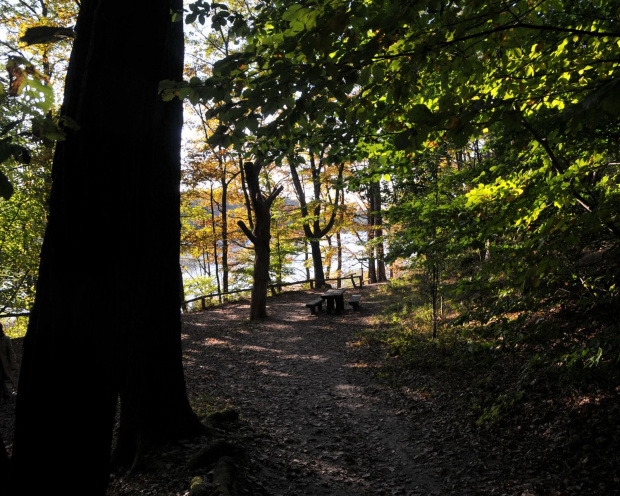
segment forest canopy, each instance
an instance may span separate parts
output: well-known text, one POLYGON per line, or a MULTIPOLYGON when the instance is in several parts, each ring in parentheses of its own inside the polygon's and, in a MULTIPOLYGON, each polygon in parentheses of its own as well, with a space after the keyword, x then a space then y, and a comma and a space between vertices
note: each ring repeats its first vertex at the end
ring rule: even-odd
MULTIPOLYGON (((456 279, 461 292, 484 290, 504 309, 533 296, 588 305, 609 304, 618 298, 618 115, 620 108, 617 73, 620 49, 619 2, 491 1, 458 2, 433 0, 376 2, 319 0, 311 2, 190 2, 185 9, 185 23, 193 28, 186 41, 186 81, 161 81, 160 92, 164 101, 178 97, 186 101, 186 123, 195 129, 185 165, 184 238, 187 253, 201 258, 209 283, 194 282, 197 287, 228 288, 230 273, 241 281, 251 269, 248 257, 229 247, 247 245, 238 221, 252 226, 250 199, 244 189, 243 161, 250 160, 266 164, 261 173, 265 193, 282 184, 284 197, 306 206, 295 222, 275 233, 290 262, 295 253, 308 252, 312 240, 321 240, 320 263, 331 263, 333 237, 344 228, 368 246, 386 242, 388 262, 403 260, 425 269, 435 284, 456 279), (370 191, 373 183, 380 183, 381 228, 375 237, 370 219, 360 223, 360 212, 378 211, 370 191), (321 237, 321 227, 340 220, 321 237), (342 178, 333 172, 344 166, 342 178), (304 197, 314 190, 314 199, 304 197)), ((6 118, 2 172, 3 196, 15 190, 13 202, 29 191, 14 174, 34 168, 15 165, 21 150, 34 150, 15 129, 17 120, 6 118)), ((18 70, 33 83, 25 88, 47 88, 52 73, 34 69, 46 66, 44 48, 60 44, 27 44, 27 50, 40 50, 27 57, 11 56, 7 72, 18 70)), ((28 106, 38 129, 47 129, 47 139, 63 139, 48 100, 32 100, 28 106)), ((6 308, 26 308, 28 296, 16 301, 14 287, 33 273, 32 267, 15 268, 16 281, 4 286, 6 308)), ((70 41, 71 10, 63 1, 48 7, 57 10, 54 38, 70 41)), ((9 78, 4 81, 3 105, 15 105, 9 78)), ((25 18, 27 13, 5 7, 5 19, 25 18)), ((370 270, 376 252, 359 259, 370 270)), ((284 275, 282 264, 271 267, 272 278, 284 275)), ((44 226, 44 206, 39 214, 31 213, 44 226)), ((15 31, 15 41, 25 34, 15 31)))
POLYGON ((193 77, 182 84, 162 84, 163 98, 181 97, 211 105, 209 115, 221 121, 208 143, 221 148, 230 147, 278 163, 298 154, 300 149, 319 150, 326 144, 327 161, 365 163, 364 173, 349 184, 374 178, 389 179, 390 260, 414 258, 432 271, 442 267, 458 278, 462 288, 473 285, 489 289, 506 302, 532 292, 587 305, 614 301, 618 295, 618 114, 620 110, 618 67, 620 49, 619 2, 495 1, 452 2, 438 1, 346 2, 330 0, 300 4, 291 1, 259 2, 248 16, 220 4, 192 3, 187 21, 212 19, 214 29, 223 26, 244 42, 241 47, 216 61, 208 77, 193 77))

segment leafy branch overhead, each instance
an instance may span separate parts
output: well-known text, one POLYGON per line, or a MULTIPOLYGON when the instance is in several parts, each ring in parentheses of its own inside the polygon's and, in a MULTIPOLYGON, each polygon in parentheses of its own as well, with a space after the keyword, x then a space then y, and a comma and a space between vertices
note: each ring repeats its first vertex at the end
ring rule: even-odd
MULTIPOLYGON (((375 2, 320 0, 307 4, 289 1, 259 5, 253 15, 245 18, 223 16, 228 28, 244 40, 237 51, 215 61, 211 76, 168 84, 164 91, 169 99, 176 96, 210 105, 210 115, 221 121, 210 142, 278 161, 294 156, 299 147, 315 151, 326 145, 328 162, 369 160, 401 187, 429 194, 428 201, 416 200, 414 210, 407 209, 405 198, 394 194, 393 220, 409 225, 416 214, 434 224, 444 218, 446 231, 428 236, 455 250, 473 238, 492 247, 505 242, 505 234, 514 230, 515 242, 530 252, 532 265, 552 269, 562 244, 573 247, 575 229, 608 247, 618 243, 618 156, 619 86, 620 41, 618 0, 568 3, 552 0, 501 3, 478 0, 468 3, 427 0, 420 2, 375 2), (452 166, 459 174, 445 173, 452 166)), ((403 253, 417 253, 411 246, 423 246, 401 234, 394 234, 394 247, 402 245, 403 253)), ((196 19, 195 14, 212 15, 203 1, 191 5, 188 20, 196 19)), ((530 275, 537 271, 520 268, 530 275)))
MULTIPOLYGON (((423 147, 429 139, 445 136, 461 147, 472 137, 480 136, 495 123, 512 118, 515 111, 527 117, 544 108, 571 111, 617 113, 617 94, 608 90, 614 79, 619 37, 613 19, 613 9, 605 2, 595 2, 566 11, 558 2, 541 2, 536 8, 523 1, 502 7, 488 2, 471 2, 465 7, 450 3, 354 2, 349 5, 333 0, 323 0, 311 6, 302 6, 290 1, 262 7, 250 23, 235 17, 230 29, 240 31, 247 40, 243 49, 214 63, 213 76, 201 81, 197 77, 176 90, 180 97, 214 102, 213 115, 222 118, 223 126, 213 138, 225 145, 247 142, 247 133, 255 136, 254 144, 269 142, 271 150, 291 145, 291 140, 308 139, 310 129, 317 125, 326 127, 321 141, 333 141, 335 154, 342 150, 354 156, 358 141, 390 140, 397 150, 412 152, 423 147), (269 124, 256 126, 261 117, 269 124)), ((202 3, 193 4, 187 20, 192 20, 202 3)), ((582 126, 580 119, 568 120, 569 125, 582 126)))

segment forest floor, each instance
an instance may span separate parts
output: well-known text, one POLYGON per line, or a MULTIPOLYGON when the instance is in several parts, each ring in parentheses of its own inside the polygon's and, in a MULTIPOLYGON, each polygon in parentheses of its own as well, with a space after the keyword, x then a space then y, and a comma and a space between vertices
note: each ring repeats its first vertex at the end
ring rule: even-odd
MULTIPOLYGON (((188 394, 195 410, 207 419, 210 435, 180 442, 146 456, 142 467, 130 475, 113 475, 107 496, 152 495, 188 495, 193 477, 200 476, 205 484, 194 488, 193 494, 226 494, 226 487, 233 487, 239 495, 272 496, 468 495, 559 496, 590 494, 620 494, 620 480, 611 476, 617 487, 598 485, 596 473, 546 463, 543 455, 547 448, 541 438, 523 433, 508 437, 497 431, 480 429, 463 414, 459 400, 465 394, 459 383, 436 385, 442 379, 418 371, 406 381, 415 388, 385 380, 386 349, 364 345, 359 333, 380 331, 382 309, 391 302, 378 284, 347 291, 362 294, 362 309, 333 315, 311 315, 303 304, 319 291, 294 291, 268 299, 269 318, 259 322, 248 322, 248 302, 233 303, 183 316, 184 362, 188 394), (234 467, 233 485, 216 485, 222 481, 220 466, 234 467)), ((0 406, 2 436, 7 440, 12 438, 13 401, 0 406)), ((17 339, 15 345, 19 356, 21 344, 17 339)))

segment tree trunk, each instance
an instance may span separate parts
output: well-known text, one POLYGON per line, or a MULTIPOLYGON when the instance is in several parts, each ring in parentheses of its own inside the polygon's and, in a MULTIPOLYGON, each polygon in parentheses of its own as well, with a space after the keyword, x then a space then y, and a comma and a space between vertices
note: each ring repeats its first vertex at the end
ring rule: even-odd
POLYGON ((325 268, 325 275, 327 279, 332 279, 332 269, 333 255, 332 236, 326 236, 326 239, 328 247, 325 254, 325 258, 327 262, 325 268))
POLYGON ((222 289, 224 293, 228 293, 229 283, 229 275, 228 252, 229 248, 228 235, 227 197, 228 187, 228 183, 226 180, 226 173, 224 172, 222 176, 222 190, 221 211, 222 233, 222 279, 222 289))
MULTIPOLYGON (((267 316, 266 303, 269 280, 271 225, 271 205, 282 190, 283 186, 276 187, 267 198, 263 196, 260 189, 259 176, 262 165, 258 160, 256 164, 249 162, 244 164, 245 180, 251 201, 254 218, 252 231, 240 220, 238 224, 254 246, 255 252, 254 269, 250 313, 250 320, 256 320, 267 316)), ((249 220, 253 216, 249 215, 249 220)))
POLYGON ((270 254, 269 241, 260 241, 254 246, 255 252, 253 283, 251 297, 250 320, 256 320, 267 316, 266 304, 269 282, 269 276, 270 254))
POLYGON ((213 237, 214 263, 215 272, 217 287, 219 302, 221 305, 222 301, 222 291, 220 281, 220 277, 218 259, 218 240, 215 217, 213 191, 213 183, 211 183, 210 192, 211 221, 211 226, 213 237))
POLYGON ((179 274, 180 224, 179 208, 181 101, 163 103, 158 95, 158 83, 164 79, 181 79, 183 61, 182 23, 171 23, 171 12, 182 9, 180 0, 137 0, 133 2, 83 0, 77 26, 78 34, 70 60, 62 112, 80 125, 55 150, 50 216, 42 251, 37 293, 25 341, 16 410, 16 431, 12 461, 14 494, 60 491, 64 494, 104 495, 108 484, 110 454, 117 397, 121 397, 121 421, 117 453, 127 462, 156 443, 197 432, 200 425, 187 400, 181 359, 179 274), (87 275, 83 269, 98 263, 87 275), (139 70, 134 54, 140 53, 139 70), (59 446, 67 455, 58 457, 59 446), (149 12, 149 22, 144 22, 144 13, 149 12))
POLYGON ((307 239, 304 239, 304 258, 305 262, 306 280, 310 280, 311 277, 309 263, 308 265, 309 257, 308 244, 309 244, 307 239))
MULTIPOLYGON (((342 267, 342 261, 343 263, 342 254, 342 247, 341 230, 339 227, 336 233, 337 247, 337 274, 338 278, 337 287, 341 288, 342 267)), ((342 221, 342 214, 341 219, 342 221)))
POLYGON ((368 260, 368 279, 369 283, 377 283, 377 275, 375 265, 375 258, 374 254, 375 250, 373 243, 375 231, 374 228, 374 215, 373 213, 375 209, 374 198, 369 188, 369 207, 367 217, 368 228, 367 233, 367 238, 368 244, 367 248, 368 260))
POLYGON ((316 288, 320 288, 325 286, 325 278, 320 247, 320 241, 311 239, 309 242, 310 243, 312 259, 313 263, 314 276, 316 288))
POLYGON ((373 182, 371 185, 371 194, 373 198, 373 214, 374 218, 373 223, 375 227, 374 233, 376 257, 376 266, 377 268, 376 275, 378 283, 387 281, 384 258, 384 245, 382 239, 383 234, 382 225, 381 192, 379 182, 373 182))

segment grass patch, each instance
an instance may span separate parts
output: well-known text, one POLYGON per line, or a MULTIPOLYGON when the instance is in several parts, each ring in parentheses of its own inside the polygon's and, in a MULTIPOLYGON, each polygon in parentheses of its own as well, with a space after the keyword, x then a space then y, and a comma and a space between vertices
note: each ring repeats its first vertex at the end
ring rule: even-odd
POLYGON ((220 398, 206 394, 201 394, 190 397, 190 404, 192 409, 199 419, 204 419, 208 416, 217 412, 221 412, 231 408, 230 404, 220 398))

